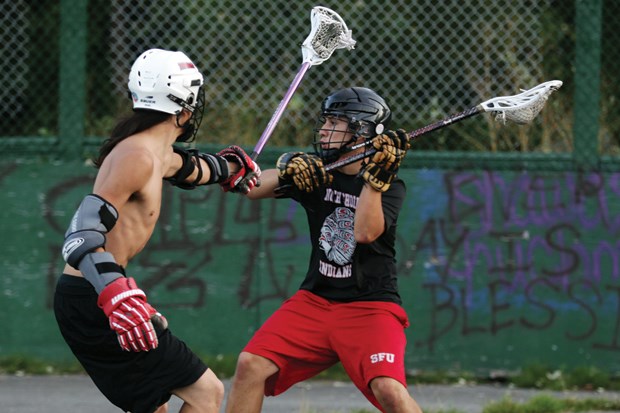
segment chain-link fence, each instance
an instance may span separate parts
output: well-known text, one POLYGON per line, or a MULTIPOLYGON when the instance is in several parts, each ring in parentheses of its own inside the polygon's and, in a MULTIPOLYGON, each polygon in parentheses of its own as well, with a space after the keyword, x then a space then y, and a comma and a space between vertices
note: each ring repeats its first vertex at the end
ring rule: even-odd
MULTIPOLYGON (((580 82, 575 73, 598 79, 599 90, 590 90, 585 84, 583 106, 595 106, 598 124, 584 129, 598 135, 598 146, 590 145, 596 156, 620 154, 620 110, 617 99, 620 86, 620 74, 615 68, 620 55, 620 35, 615 28, 615 18, 620 10, 620 3, 613 0, 573 1, 419 0, 323 2, 340 14, 347 23, 357 43, 355 50, 337 50, 329 60, 308 70, 268 145, 308 146, 312 129, 322 99, 331 91, 350 85, 369 86, 385 96, 394 111, 394 126, 412 130, 471 107, 494 96, 512 95, 550 79, 564 80, 564 86, 550 100, 540 116, 529 126, 505 125, 495 122, 489 114, 435 132, 416 143, 416 150, 547 153, 562 154, 573 153, 576 108, 573 100, 580 82), (579 57, 579 38, 591 39, 583 51, 586 60, 579 57), (588 8, 586 15, 579 13, 579 6, 588 8)), ((154 47, 185 51, 205 74, 208 105, 198 141, 254 145, 301 65, 301 43, 310 31, 310 11, 316 2, 192 0, 170 2, 146 0, 85 0, 85 57, 82 83, 85 91, 73 101, 60 93, 63 82, 72 82, 73 77, 62 78, 59 67, 72 63, 61 60, 62 41, 82 34, 69 32, 60 12, 63 2, 17 0, 0 4, 0 42, 3 52, 0 95, 2 99, 1 136, 58 136, 62 116, 61 105, 83 109, 85 136, 106 137, 117 118, 131 106, 126 94, 126 78, 133 60, 144 50, 154 47)))

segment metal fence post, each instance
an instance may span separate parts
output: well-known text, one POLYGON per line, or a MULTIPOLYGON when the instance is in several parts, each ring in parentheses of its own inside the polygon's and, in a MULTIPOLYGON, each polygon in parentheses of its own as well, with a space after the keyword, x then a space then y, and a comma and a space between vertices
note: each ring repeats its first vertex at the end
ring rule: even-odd
POLYGON ((600 106, 600 87, 602 16, 602 0, 576 0, 576 26, 575 31, 576 41, 575 64, 574 117, 574 146, 573 151, 575 163, 578 169, 583 170, 595 169, 598 165, 600 156, 598 148, 598 141, 600 106))
POLYGON ((81 156, 83 146, 85 126, 86 54, 87 32, 87 0, 77 1, 61 0, 60 9, 61 24, 60 31, 60 42, 59 117, 58 121, 60 152, 65 159, 75 159, 81 156))

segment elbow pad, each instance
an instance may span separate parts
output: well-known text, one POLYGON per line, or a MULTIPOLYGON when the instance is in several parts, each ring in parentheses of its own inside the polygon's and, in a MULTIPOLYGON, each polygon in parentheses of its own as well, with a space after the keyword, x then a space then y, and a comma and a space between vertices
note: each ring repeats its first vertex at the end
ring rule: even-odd
POLYGON ((65 234, 65 240, 62 250, 63 259, 70 265, 75 268, 79 268, 79 264, 85 255, 105 245, 105 233, 109 232, 114 226, 118 218, 118 213, 114 206, 109 203, 102 198, 94 194, 90 194, 85 197, 72 218, 71 223, 65 234))
POLYGON ((74 268, 78 269, 80 263, 85 256, 100 247, 104 247, 105 245, 106 238, 104 234, 98 231, 92 230, 84 230, 69 234, 65 239, 62 250, 63 259, 74 268))
POLYGON ((116 263, 112 254, 105 252, 94 252, 99 248, 105 246, 106 239, 105 234, 113 228, 118 218, 118 211, 104 199, 94 194, 86 196, 78 208, 65 235, 65 240, 62 250, 63 259, 73 267, 80 270, 82 274, 94 287, 99 294, 106 285, 118 278, 124 276, 124 269, 116 263))

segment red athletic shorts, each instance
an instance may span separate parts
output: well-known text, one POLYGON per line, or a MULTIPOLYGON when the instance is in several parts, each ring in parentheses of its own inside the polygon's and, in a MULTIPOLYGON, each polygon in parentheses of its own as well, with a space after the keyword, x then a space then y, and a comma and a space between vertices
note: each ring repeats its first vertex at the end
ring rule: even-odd
POLYGON ((406 313, 400 305, 388 302, 366 301, 346 303, 330 301, 304 290, 300 290, 283 304, 260 328, 243 350, 270 359, 279 367, 279 372, 267 380, 264 395, 271 396, 280 394, 294 384, 312 377, 340 361, 353 382, 371 403, 381 408, 368 385, 372 379, 381 376, 394 378, 406 386, 405 365, 404 360, 406 341, 404 330, 409 324, 406 313))

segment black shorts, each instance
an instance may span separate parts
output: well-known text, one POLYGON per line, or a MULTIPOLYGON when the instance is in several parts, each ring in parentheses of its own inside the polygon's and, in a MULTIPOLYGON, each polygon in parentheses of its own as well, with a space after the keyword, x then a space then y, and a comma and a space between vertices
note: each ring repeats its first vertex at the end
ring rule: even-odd
POLYGON ((169 329, 163 330, 156 328, 159 341, 157 349, 146 352, 126 352, 121 349, 115 332, 110 329, 108 319, 97 304, 97 294, 91 284, 83 278, 63 274, 58 280, 54 298, 54 311, 61 333, 71 350, 99 389, 110 402, 127 412, 138 413, 151 413, 170 399, 172 390, 191 385, 204 374, 208 367, 186 345, 183 341, 172 335, 169 329))

